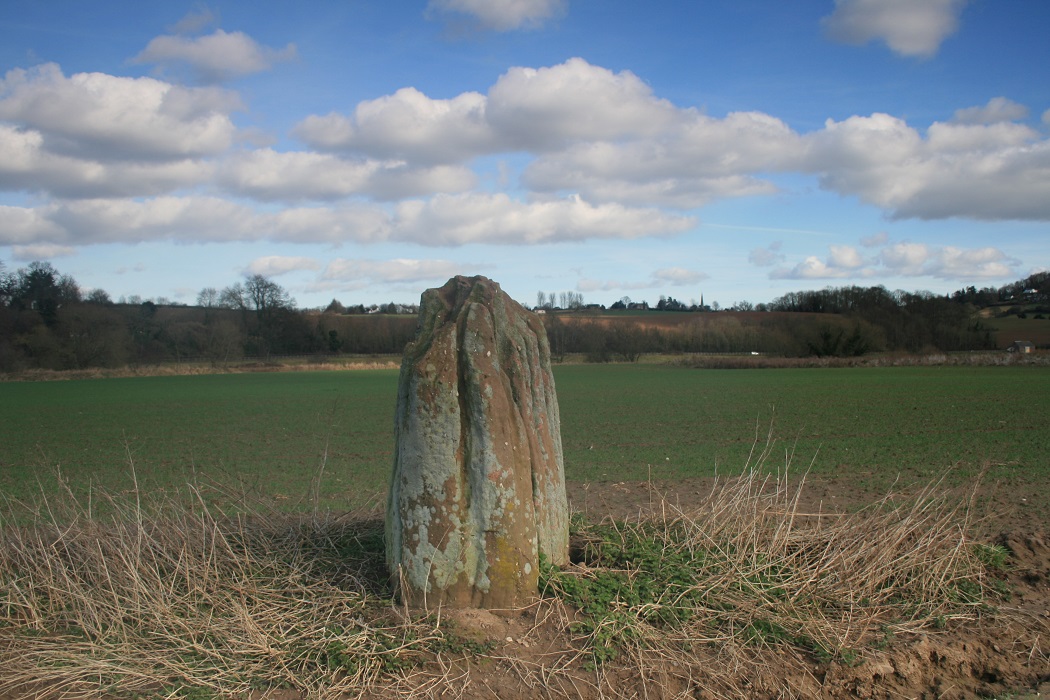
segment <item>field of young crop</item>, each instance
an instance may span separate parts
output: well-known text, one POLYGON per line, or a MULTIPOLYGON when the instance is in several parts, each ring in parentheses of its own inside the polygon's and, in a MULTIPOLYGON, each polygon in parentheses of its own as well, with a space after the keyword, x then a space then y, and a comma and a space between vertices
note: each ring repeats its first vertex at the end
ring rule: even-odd
MULTIPOLYGON (((777 441, 766 468, 775 470, 790 461, 793 470, 838 477, 867 488, 883 489, 899 475, 906 481, 927 481, 950 470, 949 480, 958 484, 987 469, 987 478, 1007 485, 1013 481, 1050 483, 1050 400, 1050 372, 1039 367, 693 370, 661 365, 568 365, 555 367, 568 481, 641 481, 736 473, 744 467, 757 439, 762 447, 771 429, 777 441)), ((0 493, 21 500, 54 492, 59 473, 78 493, 93 483, 118 491, 132 490, 136 478, 141 491, 175 490, 192 481, 226 490, 208 492, 226 504, 244 492, 289 508, 347 508, 369 502, 381 503, 392 461, 394 406, 398 374, 394 369, 111 379, 0 384, 0 493)))
POLYGON ((117 491, 132 489, 132 465, 141 490, 176 489, 190 482, 217 483, 230 490, 272 499, 292 507, 312 505, 313 493, 319 493, 323 506, 355 505, 382 489, 391 463, 392 425, 398 372, 378 369, 374 371, 237 374, 16 383, 0 384, 0 421, 4 435, 0 443, 0 491, 24 499, 54 489, 56 473, 80 490, 90 482, 117 491))

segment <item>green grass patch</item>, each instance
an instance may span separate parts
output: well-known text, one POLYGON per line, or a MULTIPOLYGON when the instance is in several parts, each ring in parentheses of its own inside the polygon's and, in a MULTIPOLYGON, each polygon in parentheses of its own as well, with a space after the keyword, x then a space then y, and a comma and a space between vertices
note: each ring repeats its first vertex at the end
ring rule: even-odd
POLYGON ((0 384, 0 419, 5 434, 0 447, 0 491, 16 498, 32 500, 41 493, 54 493, 56 473, 60 471, 76 492, 84 494, 89 483, 117 492, 131 488, 131 463, 142 491, 171 490, 198 479, 221 483, 223 493, 216 498, 265 497, 291 510, 315 506, 343 509, 361 505, 385 490, 392 461, 392 428, 397 379, 396 369, 352 372, 303 372, 155 377, 0 384))
MULTIPOLYGON (((780 451, 769 459, 772 468, 794 456, 796 469, 812 461, 813 473, 847 478, 856 485, 882 494, 898 475, 919 482, 952 470, 952 479, 965 482, 987 468, 987 478, 1003 482, 1048 480, 1050 461, 1044 447, 1050 443, 1050 372, 1040 367, 929 367, 823 369, 689 370, 663 365, 562 365, 554 368, 560 404, 567 479, 571 481, 614 481, 679 478, 738 472, 771 423, 780 451)), ((92 483, 116 491, 131 489, 132 462, 141 490, 171 490, 197 478, 227 485, 215 498, 230 500, 239 492, 266 497, 287 510, 322 508, 345 509, 382 499, 392 462, 397 370, 370 370, 134 378, 0 384, 0 493, 27 500, 55 491, 57 470, 79 494, 92 483)))
POLYGON ((779 458, 772 455, 769 466, 783 465, 793 453, 796 469, 812 461, 813 473, 844 477, 882 493, 900 473, 923 482, 952 469, 955 480, 970 480, 987 466, 989 479, 1048 479, 1050 464, 1044 445, 1050 444, 1050 403, 1044 399, 1050 387, 1050 372, 1036 367, 932 367, 686 371, 664 365, 576 366, 556 369, 568 476, 578 480, 624 480, 667 479, 739 472, 758 437, 764 440, 770 422, 780 442, 779 458))

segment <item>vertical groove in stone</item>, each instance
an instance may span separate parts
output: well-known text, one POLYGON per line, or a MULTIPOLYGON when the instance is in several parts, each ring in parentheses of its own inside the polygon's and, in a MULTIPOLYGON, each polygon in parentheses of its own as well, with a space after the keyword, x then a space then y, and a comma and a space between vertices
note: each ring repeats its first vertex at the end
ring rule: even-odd
POLYGON ((387 562, 404 598, 412 604, 509 608, 526 604, 536 596, 540 555, 559 565, 568 561, 568 516, 558 408, 545 330, 539 318, 513 301, 495 282, 482 277, 455 277, 442 287, 423 293, 416 339, 404 351, 395 418, 395 456, 387 510, 387 562))

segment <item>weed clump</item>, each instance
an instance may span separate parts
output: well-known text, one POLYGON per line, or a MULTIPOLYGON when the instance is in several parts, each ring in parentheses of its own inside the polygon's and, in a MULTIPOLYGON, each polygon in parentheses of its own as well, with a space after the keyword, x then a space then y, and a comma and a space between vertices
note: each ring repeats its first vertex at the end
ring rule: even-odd
POLYGON ((965 531, 965 513, 930 489, 902 502, 889 497, 853 514, 803 514, 798 506, 802 483, 790 489, 786 481, 750 471, 740 477, 716 482, 701 508, 690 513, 677 510, 664 501, 635 521, 574 522, 574 564, 563 568, 544 566, 542 582, 547 594, 563 599, 576 611, 571 624, 596 666, 621 657, 674 659, 699 644, 742 649, 745 654, 776 648, 813 660, 853 664, 894 637, 943 627, 954 620, 975 618, 988 611, 1005 591, 992 572, 1004 565, 1006 551, 971 541, 965 531))

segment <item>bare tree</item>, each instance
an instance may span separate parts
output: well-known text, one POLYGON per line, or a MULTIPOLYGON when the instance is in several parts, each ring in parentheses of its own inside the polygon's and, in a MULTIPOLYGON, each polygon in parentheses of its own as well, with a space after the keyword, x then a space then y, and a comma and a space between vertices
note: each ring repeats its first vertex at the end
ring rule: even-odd
POLYGON ((221 319, 206 326, 203 351, 206 356, 211 359, 213 364, 225 366, 228 361, 239 358, 243 353, 244 337, 234 321, 221 319))
POLYGON ((113 304, 111 297, 104 289, 94 289, 86 295, 84 300, 89 303, 92 303, 100 305, 108 306, 113 304))
POLYGON ((244 284, 244 291, 249 308, 264 316, 268 315, 279 309, 288 309, 294 307, 294 299, 278 284, 259 274, 246 277, 244 284))
POLYGON ((3 261, 0 261, 0 306, 6 306, 10 303, 14 288, 14 276, 7 273, 3 261))
POLYGON ((241 310, 245 331, 261 353, 269 355, 280 332, 281 319, 294 309, 294 299, 278 284, 262 275, 257 274, 244 277, 244 281, 225 288, 219 295, 219 302, 222 307, 241 310))
POLYGON ((207 309, 211 309, 220 306, 220 293, 213 287, 205 287, 198 293, 196 301, 197 305, 207 309))
POLYGON ((218 304, 221 307, 231 309, 238 309, 244 311, 248 310, 244 285, 240 283, 236 283, 225 288, 219 293, 218 304))

